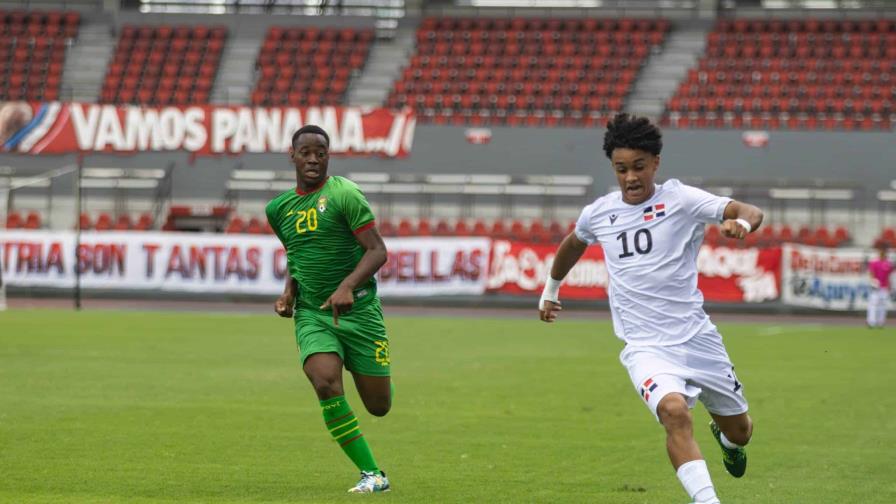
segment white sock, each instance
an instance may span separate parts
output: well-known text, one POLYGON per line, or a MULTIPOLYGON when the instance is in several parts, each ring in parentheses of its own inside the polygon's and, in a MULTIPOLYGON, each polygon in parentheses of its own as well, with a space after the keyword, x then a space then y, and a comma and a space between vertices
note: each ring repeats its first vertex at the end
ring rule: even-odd
POLYGON ((724 433, 720 433, 720 436, 721 444, 727 448, 730 449, 742 448, 744 446, 736 444, 732 442, 725 437, 724 433))
POLYGON ((695 460, 686 463, 680 466, 677 471, 677 476, 688 494, 692 498, 697 502, 717 502, 718 499, 715 492, 705 460, 695 460))

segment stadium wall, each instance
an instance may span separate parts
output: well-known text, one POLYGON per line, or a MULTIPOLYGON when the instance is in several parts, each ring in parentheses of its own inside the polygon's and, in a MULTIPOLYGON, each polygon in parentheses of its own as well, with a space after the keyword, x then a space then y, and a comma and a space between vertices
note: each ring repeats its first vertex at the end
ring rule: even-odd
MULTIPOLYGON (((889 132, 772 132, 768 148, 749 148, 743 144, 740 130, 679 130, 665 129, 662 176, 679 178, 730 179, 746 182, 826 180, 830 182, 852 182, 864 188, 872 201, 876 190, 888 188, 896 176, 893 157, 896 134, 889 132)), ((466 140, 463 127, 417 125, 411 155, 402 159, 370 158, 341 158, 332 160, 332 169, 338 173, 361 172, 418 173, 573 174, 594 175, 596 190, 601 193, 615 181, 600 147, 602 131, 574 128, 539 129, 495 127, 489 144, 476 146, 466 140)), ((174 198, 220 199, 223 195, 228 174, 238 164, 250 169, 289 169, 286 154, 249 154, 191 159, 188 153, 146 153, 130 156, 91 154, 84 157, 85 166, 162 168, 174 161, 174 198)), ((36 157, 5 154, 0 156, 0 165, 12 166, 21 174, 39 173, 75 161, 75 156, 36 157)))

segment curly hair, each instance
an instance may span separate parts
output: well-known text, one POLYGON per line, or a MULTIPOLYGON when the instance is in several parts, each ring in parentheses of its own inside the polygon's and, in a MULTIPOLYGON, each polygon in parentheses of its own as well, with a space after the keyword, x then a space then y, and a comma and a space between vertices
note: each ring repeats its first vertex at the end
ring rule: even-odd
POLYGON ((618 113, 607 124, 607 130, 605 134, 603 148, 607 158, 611 158, 613 150, 617 148, 625 148, 649 152, 655 156, 660 154, 662 147, 662 135, 659 129, 645 117, 632 116, 626 113, 618 113))

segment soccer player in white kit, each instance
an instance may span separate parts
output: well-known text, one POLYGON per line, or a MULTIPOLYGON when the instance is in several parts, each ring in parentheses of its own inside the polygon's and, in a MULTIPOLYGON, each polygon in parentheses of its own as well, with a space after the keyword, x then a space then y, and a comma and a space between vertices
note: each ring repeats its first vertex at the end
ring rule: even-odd
POLYGON ((719 503, 705 462, 693 435, 691 409, 699 398, 714 420, 709 426, 721 446, 726 469, 735 477, 742 477, 746 468, 745 446, 751 438, 752 425, 743 391, 718 331, 703 309, 703 297, 697 286, 696 260, 707 223, 720 223, 723 236, 740 239, 758 228, 764 216, 757 207, 712 194, 672 179, 662 184, 654 184, 662 147, 661 131, 647 119, 618 113, 608 124, 603 149, 612 163, 620 189, 598 199, 583 209, 573 232, 559 246, 539 304, 540 319, 554 323, 560 310, 559 285, 590 244, 602 245, 609 274, 609 301, 615 334, 626 343, 620 357, 638 393, 666 430, 668 455, 683 487, 696 504, 719 503))

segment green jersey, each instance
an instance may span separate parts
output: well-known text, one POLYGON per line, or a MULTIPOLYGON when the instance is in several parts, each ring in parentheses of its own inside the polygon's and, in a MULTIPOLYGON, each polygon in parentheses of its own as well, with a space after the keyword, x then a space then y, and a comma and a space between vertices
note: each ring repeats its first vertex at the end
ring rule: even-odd
MULTIPOLYGON (((297 306, 318 309, 337 288, 344 278, 353 271, 366 250, 355 239, 356 234, 374 226, 374 216, 367 200, 356 184, 343 177, 330 176, 319 189, 306 194, 298 188, 282 193, 267 204, 266 213, 268 221, 285 248, 289 272, 299 285, 297 306)), ((376 281, 372 278, 355 289, 355 304, 360 307, 376 299, 376 281)))

